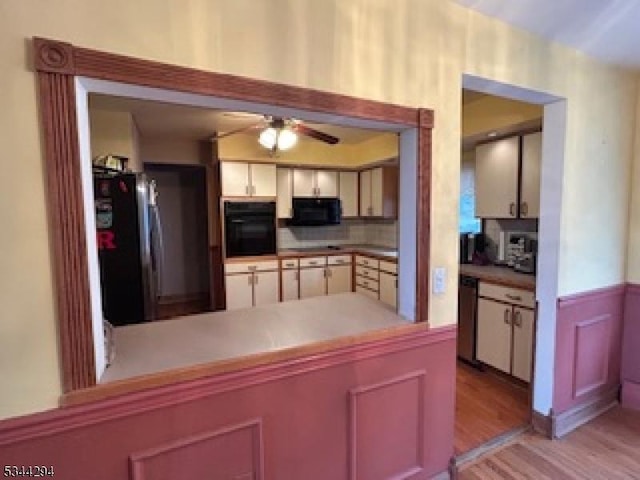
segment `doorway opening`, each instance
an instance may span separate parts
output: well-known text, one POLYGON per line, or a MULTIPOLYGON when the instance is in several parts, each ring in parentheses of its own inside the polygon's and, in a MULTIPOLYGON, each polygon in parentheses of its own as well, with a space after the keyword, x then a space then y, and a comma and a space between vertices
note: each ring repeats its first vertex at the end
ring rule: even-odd
POLYGON ((530 425, 535 411, 547 415, 550 407, 552 386, 554 317, 549 314, 549 304, 555 302, 556 284, 549 279, 557 276, 557 255, 559 231, 560 190, 564 149, 564 101, 555 97, 471 76, 463 78, 460 195, 460 269, 458 307, 458 350, 455 440, 455 450, 459 460, 471 459, 478 449, 500 442, 530 425), (542 337, 549 342, 540 347, 542 337))

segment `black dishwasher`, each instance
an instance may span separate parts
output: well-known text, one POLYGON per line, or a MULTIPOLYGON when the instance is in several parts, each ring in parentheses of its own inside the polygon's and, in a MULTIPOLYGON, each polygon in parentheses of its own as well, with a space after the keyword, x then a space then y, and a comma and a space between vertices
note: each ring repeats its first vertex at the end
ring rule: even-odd
POLYGON ((461 275, 459 282, 458 321, 457 352, 458 357, 463 360, 472 364, 476 364, 476 334, 477 312, 477 300, 478 282, 477 278, 461 275))

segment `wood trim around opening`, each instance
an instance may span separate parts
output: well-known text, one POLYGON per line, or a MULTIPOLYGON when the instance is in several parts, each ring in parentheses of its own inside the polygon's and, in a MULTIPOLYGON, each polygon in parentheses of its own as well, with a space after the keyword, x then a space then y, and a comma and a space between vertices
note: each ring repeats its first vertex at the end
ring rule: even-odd
POLYGON ((416 322, 426 322, 428 317, 431 179, 433 110, 419 109, 225 74, 204 71, 83 48, 63 42, 39 38, 33 38, 34 63, 39 89, 39 103, 43 128, 45 167, 48 179, 48 204, 52 242, 52 254, 55 264, 55 286, 63 376, 63 389, 65 393, 94 386, 96 382, 84 210, 80 178, 80 161, 75 103, 75 77, 79 76, 170 90, 333 114, 356 118, 392 123, 409 128, 417 128, 418 135, 417 210, 417 301, 416 322))

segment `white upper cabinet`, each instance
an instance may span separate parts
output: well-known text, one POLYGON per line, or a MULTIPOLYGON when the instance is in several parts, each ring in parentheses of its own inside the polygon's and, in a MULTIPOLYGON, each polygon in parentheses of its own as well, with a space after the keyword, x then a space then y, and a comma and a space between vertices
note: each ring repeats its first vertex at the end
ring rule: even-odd
POLYGON ((365 170, 360 173, 360 216, 364 217, 372 215, 371 196, 371 170, 365 170))
POLYGON ((275 197, 276 195, 277 182, 276 177, 276 166, 272 164, 250 164, 251 192, 251 196, 270 197, 275 197))
POLYGON ((319 170, 315 172, 316 186, 316 195, 319 197, 324 197, 333 198, 338 197, 338 173, 335 171, 319 170))
POLYGON ((293 171, 288 168, 277 168, 277 212, 278 218, 291 218, 292 214, 293 181, 293 171))
POLYGON ((522 136, 522 162, 520 216, 522 218, 539 218, 540 191, 540 179, 542 148, 542 132, 522 136))
POLYGON ((345 217, 358 217, 358 172, 341 171, 339 174, 339 197, 341 201, 342 209, 342 215, 345 217))
POLYGON ((250 196, 250 191, 249 164, 241 162, 221 162, 221 172, 222 194, 224 196, 250 196))
POLYGON ((476 189, 475 216, 482 218, 517 218, 518 211, 518 177, 519 155, 519 137, 516 136, 481 145, 476 148, 475 185, 476 189))
POLYGON ((397 166, 383 166, 360 172, 360 216, 365 217, 378 217, 393 218, 397 217, 398 191, 398 170, 397 166))
POLYGON ((303 169, 294 169, 293 178, 293 197, 338 197, 338 174, 336 171, 303 169))
POLYGON ((315 173, 313 170, 303 169, 293 169, 293 197, 315 197, 315 173))
POLYGON ((234 196, 249 197, 253 196, 270 197, 276 197, 276 169, 275 165, 269 164, 251 164, 243 162, 235 162, 223 161, 221 164, 221 174, 222 196, 234 196))

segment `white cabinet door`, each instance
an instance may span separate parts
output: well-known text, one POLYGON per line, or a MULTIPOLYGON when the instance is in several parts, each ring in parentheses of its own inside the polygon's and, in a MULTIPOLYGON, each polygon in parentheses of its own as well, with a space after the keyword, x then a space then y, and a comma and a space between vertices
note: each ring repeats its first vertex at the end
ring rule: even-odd
POLYGON ((299 169, 293 169, 293 197, 315 197, 315 176, 313 170, 299 169))
POLYGON ((249 164, 241 162, 221 162, 221 174, 222 196, 249 196, 251 192, 249 178, 249 164))
POLYGON ((506 373, 511 373, 511 328, 512 307, 508 305, 502 304, 488 299, 480 298, 478 301, 477 324, 477 359, 506 373))
POLYGON ((292 214, 292 198, 293 194, 292 187, 292 170, 288 168, 277 168, 277 210, 278 218, 291 218, 292 214))
POLYGON ((532 365, 534 334, 534 311, 515 307, 514 309, 513 342, 513 358, 512 375, 526 382, 530 382, 532 365))
POLYGON ((338 173, 335 171, 319 170, 315 172, 316 195, 320 197, 328 197, 333 198, 338 197, 338 173))
POLYGON ((276 166, 272 164, 251 164, 251 169, 250 173, 251 177, 251 196, 272 197, 276 196, 277 181, 276 178, 276 166))
POLYGON ((297 300, 299 297, 299 273, 298 269, 290 269, 288 270, 282 270, 282 301, 297 300))
POLYGON ((485 218, 516 218, 518 207, 517 200, 518 182, 519 146, 519 137, 512 137, 478 146, 476 150, 475 179, 476 196, 475 213, 476 217, 485 218))
POLYGON ((521 193, 520 218, 539 218, 540 190, 540 179, 542 148, 542 132, 535 133, 523 136, 522 154, 521 193))
POLYGON ((366 170, 361 172, 360 173, 360 216, 363 217, 372 216, 371 207, 371 170, 366 170))
POLYGON ((277 303, 279 300, 279 273, 276 271, 270 271, 268 272, 258 272, 254 273, 254 305, 256 306, 277 303))
POLYGON ((322 268, 308 268, 300 269, 300 299, 317 296, 321 296, 326 294, 326 285, 325 270, 323 266, 322 268))
POLYGON ((343 172, 345 171, 339 173, 339 198, 341 199, 342 207, 342 215, 345 217, 358 217, 358 172, 343 172))
POLYGON ((379 167, 371 170, 371 214, 376 217, 383 216, 383 204, 384 200, 383 181, 383 169, 379 167))
POLYGON ((380 300, 385 303, 395 308, 397 303, 397 276, 381 271, 379 273, 379 292, 380 300))
POLYGON ((252 285, 253 274, 249 273, 245 274, 225 275, 226 302, 226 309, 229 310, 244 308, 248 308, 253 306, 253 283, 252 285))
POLYGON ((347 292, 352 292, 352 269, 351 265, 334 265, 327 268, 327 294, 335 294, 347 292))

